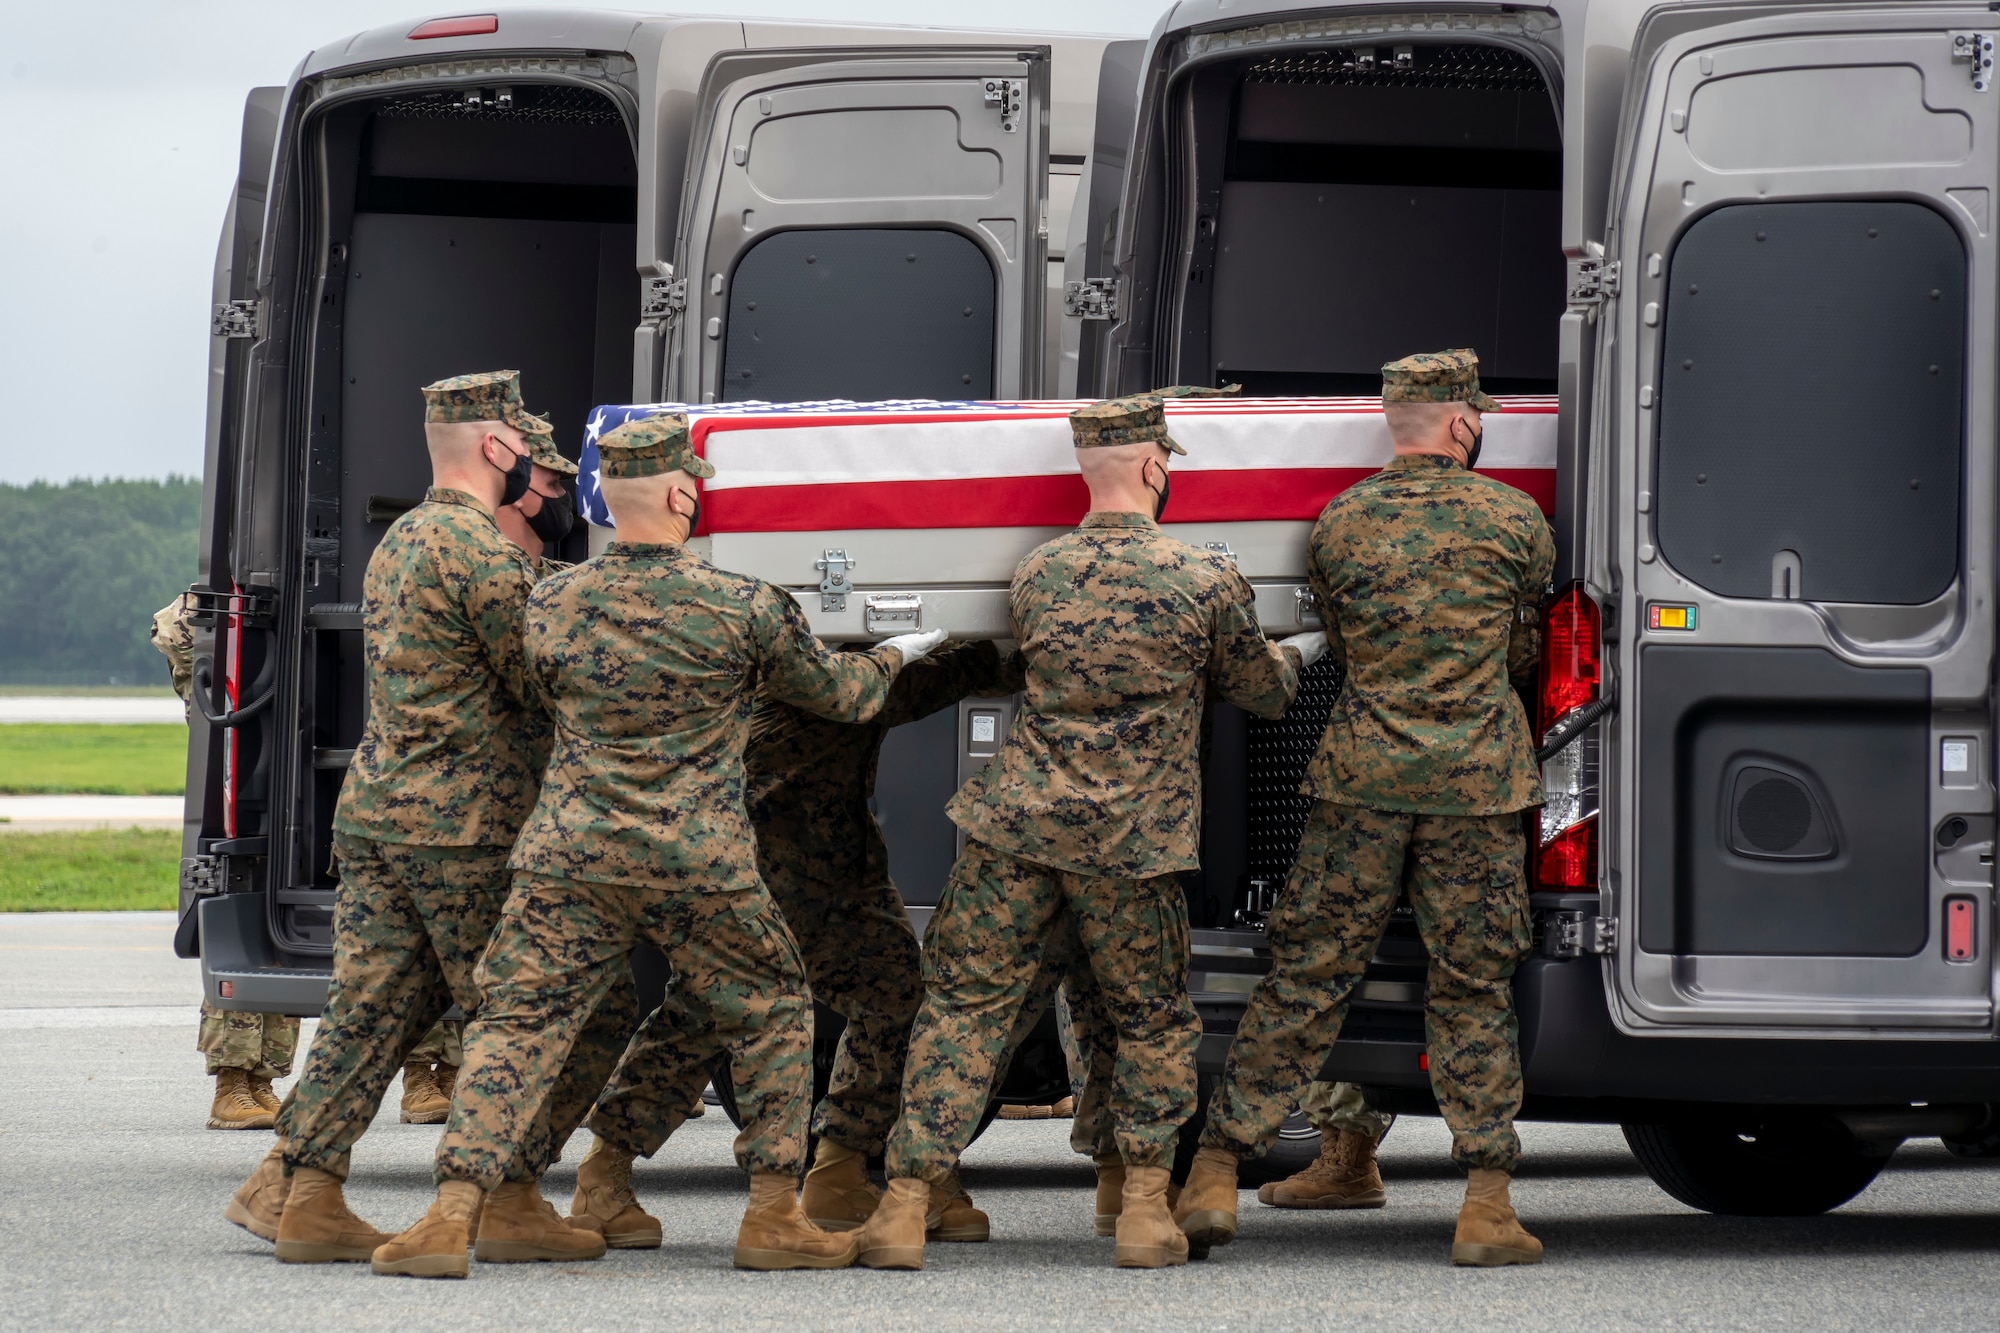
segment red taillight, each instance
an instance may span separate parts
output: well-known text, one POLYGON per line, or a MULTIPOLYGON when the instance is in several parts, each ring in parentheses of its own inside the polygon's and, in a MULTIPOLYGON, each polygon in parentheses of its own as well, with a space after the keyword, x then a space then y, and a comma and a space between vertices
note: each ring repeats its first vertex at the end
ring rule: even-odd
POLYGON ((497 32, 498 21, 497 14, 477 14, 433 19, 420 24, 408 34, 408 40, 422 40, 451 37, 492 34, 497 32))
POLYGON ((1565 713, 1598 698, 1601 674, 1599 610, 1580 582, 1569 585, 1552 601, 1543 615, 1539 711, 1537 743, 1565 713))
POLYGON ((1594 815, 1561 831, 1551 840, 1538 848, 1535 860, 1535 881, 1538 888, 1595 890, 1597 886, 1598 821, 1594 815))

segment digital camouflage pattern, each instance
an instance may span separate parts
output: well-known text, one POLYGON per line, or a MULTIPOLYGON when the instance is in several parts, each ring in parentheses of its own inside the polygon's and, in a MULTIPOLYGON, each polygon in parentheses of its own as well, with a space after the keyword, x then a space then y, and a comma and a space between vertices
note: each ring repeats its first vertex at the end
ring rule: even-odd
POLYGON ((999 754, 961 788, 946 809, 954 823, 987 846, 1061 869, 1136 879, 1196 868, 1201 801, 1196 742, 1208 690, 1260 717, 1282 715, 1297 687, 1297 656, 1265 640, 1257 624, 1251 587, 1227 557, 1169 538, 1143 514, 1092 512, 1075 531, 1038 547, 1019 565, 1010 590, 1011 621, 1026 664, 1024 699, 999 754))
POLYGON ((1473 815, 1518 811, 1542 803, 1542 793, 1524 710, 1509 680, 1527 682, 1539 655, 1538 606, 1552 572, 1555 546, 1541 512, 1524 493, 1433 454, 1398 455, 1385 468, 1334 497, 1314 525, 1309 548, 1309 579, 1327 623, 1331 654, 1343 664, 1344 684, 1300 792, 1321 800, 1381 810, 1473 815))
POLYGON ((212 1076, 225 1069, 240 1069, 258 1077, 275 1080, 290 1076, 301 1022, 297 1018, 284 1015, 227 1011, 203 1000, 196 1049, 206 1057, 207 1073, 212 1076))
POLYGON ((505 538, 489 512, 465 492, 433 487, 420 505, 395 521, 369 560, 363 584, 363 645, 366 669, 367 719, 338 800, 332 825, 337 833, 384 842, 426 846, 508 847, 536 798, 549 744, 548 725, 530 691, 522 642, 522 615, 533 577, 520 549, 505 538))
POLYGON ((405 1056, 405 1063, 420 1063, 458 1067, 464 1062, 462 1042, 463 1021, 451 1020, 436 1023, 405 1056))
POLYGON ((1087 1041, 1094 1063, 1072 1133, 1072 1146, 1088 1152, 1108 1113, 1118 1151, 1129 1166, 1170 1165, 1179 1127, 1196 1109, 1195 1057, 1202 1026, 1186 990, 1189 943, 1185 898, 1177 877, 1127 878, 1071 872, 1033 863, 970 838, 951 874, 926 935, 924 957, 926 997, 913 1031, 902 1087, 902 1113, 887 1145, 887 1174, 942 1183, 976 1130, 1006 1055, 1025 1035, 1022 1010, 1038 991, 1047 1003, 1059 981, 1069 983, 1073 1019, 1101 1013, 1108 1036, 1087 1041), (1094 1087, 1109 1091, 1106 1110, 1090 1105, 1094 1087))
POLYGON ((1168 435, 1162 403, 1158 395, 1147 394, 1096 402, 1069 414, 1074 446, 1079 449, 1156 442, 1173 453, 1184 455, 1186 451, 1168 435))
POLYGON ((545 432, 534 432, 526 436, 531 458, 534 463, 548 468, 564 475, 574 477, 578 471, 577 464, 563 456, 556 447, 552 434, 545 432))
POLYGON ((1314 1080, 1300 1098, 1299 1111, 1316 1130, 1346 1130, 1379 1142, 1394 1120, 1393 1115, 1376 1111, 1369 1106, 1358 1085, 1345 1082, 1329 1082, 1314 1080))
POLYGON ((715 476, 713 466, 693 451, 687 416, 681 413, 657 412, 626 423, 602 435, 598 441, 602 477, 610 480, 638 478, 679 470, 701 479, 715 476))
POLYGON ((193 611, 188 594, 184 593, 154 614, 149 629, 149 640, 167 660, 173 689, 186 706, 190 706, 191 676, 193 665, 194 628, 191 622, 193 611))
MULTIPOLYGON (((474 971, 499 921, 508 887, 504 850, 396 845, 335 835, 341 882, 335 901, 334 962, 329 997, 303 1072, 277 1118, 288 1170, 305 1165, 345 1176, 348 1152, 373 1120, 385 1091, 412 1051, 454 1001, 471 1014, 482 1006, 474 971)), ((628 968, 620 987, 607 980, 587 1038, 579 1043, 554 1094, 532 1108, 522 1132, 527 1147, 506 1162, 508 1180, 534 1180, 547 1168, 589 1107, 639 1016, 628 968)))
POLYGON ((1242 384, 1229 384, 1218 387, 1178 385, 1150 390, 1147 395, 1165 400, 1185 398, 1204 398, 1225 397, 1241 394, 1242 384))
POLYGON ((1236 1034, 1221 1085, 1211 1100, 1202 1143, 1248 1157, 1266 1152, 1302 1086, 1315 1078, 1343 1023, 1349 1000, 1405 886, 1429 955, 1425 1027, 1432 1088, 1451 1133, 1456 1165, 1513 1172, 1520 1153, 1513 1122, 1521 1103, 1522 1083, 1510 978, 1531 947, 1531 922, 1523 870, 1524 842, 1519 815, 1460 816, 1373 810, 1319 800, 1308 817, 1292 872, 1266 930, 1273 965, 1252 994, 1236 1034))
POLYGON ((438 424, 487 421, 502 421, 528 434, 552 434, 553 428, 548 421, 526 410, 523 404, 519 371, 503 370, 450 377, 424 387, 425 422, 438 424))
POLYGON ((1478 356, 1470 349, 1454 349, 1442 352, 1417 354, 1385 364, 1382 368, 1384 402, 1465 402, 1481 411, 1497 410, 1499 405, 1482 391, 1478 377, 1478 356))
POLYGON ((744 752, 758 694, 848 722, 866 721, 878 713, 901 666, 901 653, 883 645, 864 653, 831 653, 818 644, 792 596, 760 580, 720 570, 677 545, 616 542, 595 558, 544 580, 529 599, 525 632, 533 679, 555 722, 556 739, 537 802, 515 845, 512 868, 544 875, 647 888, 668 872, 687 872, 714 892, 761 892, 745 800, 744 752))
POLYGON ((662 1005, 644 1020, 632 1045, 654 1049, 671 1100, 656 1105, 628 1089, 621 1060, 591 1120, 594 1131, 617 1144, 677 1126, 706 1083, 708 1065, 725 1050, 733 1056, 738 1103, 745 1125, 735 1142, 738 1163, 745 1168, 798 1175, 803 1169, 811 1073, 809 1003, 799 949, 762 886, 723 891, 701 871, 662 871, 650 886, 611 885, 518 872, 491 948, 479 965, 477 980, 485 1001, 465 1033, 465 1058, 436 1160, 438 1181, 466 1180, 488 1190, 510 1172, 515 1144, 531 1134, 539 1112, 579 1063, 570 1046, 601 1020, 608 996, 630 985, 627 953, 640 939, 652 942, 664 953, 674 976, 662 1005))

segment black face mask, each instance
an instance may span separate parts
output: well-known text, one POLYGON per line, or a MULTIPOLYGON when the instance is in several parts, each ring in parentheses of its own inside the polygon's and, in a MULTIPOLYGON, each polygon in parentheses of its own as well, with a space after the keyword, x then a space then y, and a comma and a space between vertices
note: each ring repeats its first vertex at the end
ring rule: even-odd
POLYGON ((559 543, 569 534, 574 525, 575 511, 567 488, 563 488, 556 497, 542 496, 540 508, 535 514, 527 516, 529 526, 539 538, 548 543, 559 543))
POLYGON ((692 512, 685 517, 688 524, 684 540, 691 540, 699 525, 701 505, 701 500, 699 494, 681 491, 677 493, 688 496, 692 503, 692 512))
POLYGON ((1161 487, 1156 493, 1156 503, 1153 517, 1156 523, 1160 521, 1170 497, 1171 487, 1171 472, 1162 467, 1163 483, 1161 487))
POLYGON ((1484 432, 1483 427, 1473 438, 1472 442, 1467 451, 1467 456, 1464 466, 1468 471, 1475 467, 1483 445, 1484 432))
POLYGON ((490 465, 503 472, 505 487, 499 504, 503 507, 515 504, 527 493, 532 479, 532 458, 528 455, 515 455, 511 467, 502 469, 488 461, 490 465))

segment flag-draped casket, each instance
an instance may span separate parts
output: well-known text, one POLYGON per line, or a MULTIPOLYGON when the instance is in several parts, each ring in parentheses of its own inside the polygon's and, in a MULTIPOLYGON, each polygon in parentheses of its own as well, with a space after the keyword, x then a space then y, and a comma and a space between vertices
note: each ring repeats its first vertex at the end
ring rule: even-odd
MULTIPOLYGON (((764 578, 794 592, 822 638, 847 640, 940 626, 961 637, 1009 637, 1006 590, 1017 563, 1032 548, 1074 525, 1088 507, 1065 416, 1078 402, 899 402, 602 406, 589 416, 579 481, 581 511, 601 529, 612 522, 598 488, 596 438, 625 421, 662 409, 688 413, 696 450, 716 468, 704 484, 697 542, 719 566, 764 578)), ((1386 463, 1392 451, 1379 400, 1368 398, 1231 398, 1168 400, 1168 430, 1188 453, 1174 459, 1166 531, 1192 544, 1228 551, 1256 589, 1258 615, 1268 634, 1289 633, 1318 623, 1306 586, 1306 542, 1312 523, 1330 498, 1386 463)), ((1511 397, 1486 418, 1480 470, 1524 491, 1549 512, 1555 499, 1555 398, 1511 397)))

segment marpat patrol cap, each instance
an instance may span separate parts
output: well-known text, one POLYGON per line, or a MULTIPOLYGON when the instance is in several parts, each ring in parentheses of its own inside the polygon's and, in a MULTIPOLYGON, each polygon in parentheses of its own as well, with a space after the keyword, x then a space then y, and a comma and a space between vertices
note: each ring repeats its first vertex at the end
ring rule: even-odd
POLYGON ((426 424, 489 421, 502 421, 528 434, 552 434, 553 429, 550 423, 526 410, 522 401, 518 371, 504 370, 446 378, 424 387, 426 424))
POLYGON ((555 445, 552 434, 545 432, 534 432, 526 436, 533 462, 565 475, 574 476, 579 472, 577 465, 560 454, 555 445))
POLYGON ((1181 385, 1150 390, 1148 396, 1164 399, 1222 397, 1241 394, 1241 384, 1231 384, 1217 388, 1181 385))
POLYGON ((1074 446, 1079 449, 1156 442, 1178 455, 1187 452, 1168 436, 1162 398, 1148 394, 1097 402, 1069 414, 1074 446))
POLYGON ((606 479, 633 479, 681 470, 696 478, 712 478, 715 474, 713 466, 693 452, 687 417, 683 413, 662 412, 628 422, 601 436, 597 443, 601 464, 601 476, 606 479))
POLYGON ((1477 354, 1471 349, 1455 349, 1442 352, 1412 355, 1382 366, 1382 402, 1464 402, 1481 411, 1498 411, 1498 404, 1480 389, 1477 354))

